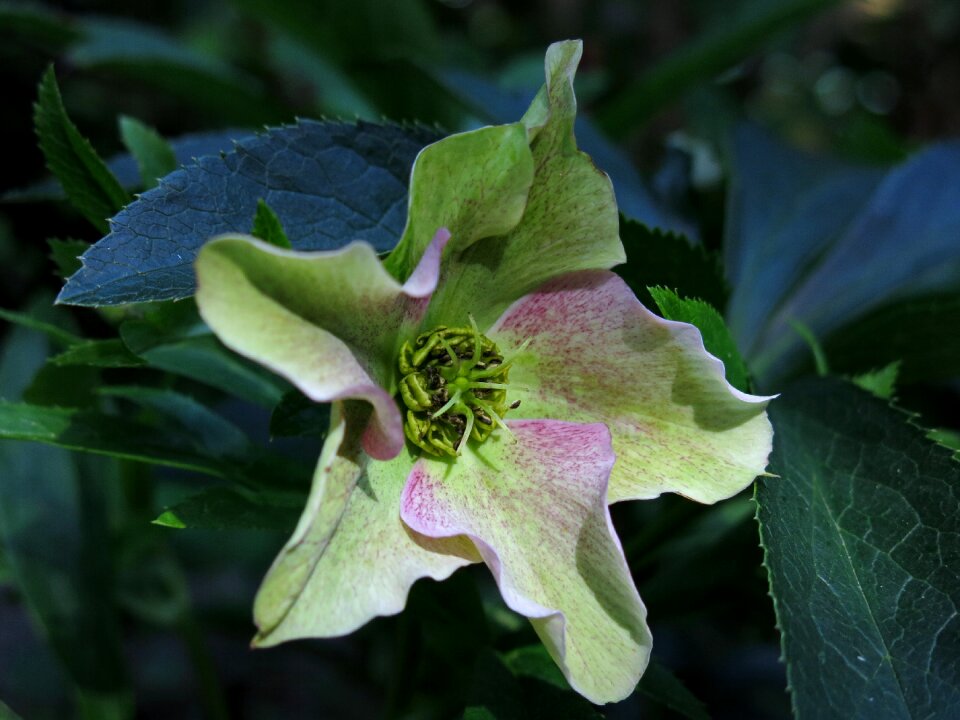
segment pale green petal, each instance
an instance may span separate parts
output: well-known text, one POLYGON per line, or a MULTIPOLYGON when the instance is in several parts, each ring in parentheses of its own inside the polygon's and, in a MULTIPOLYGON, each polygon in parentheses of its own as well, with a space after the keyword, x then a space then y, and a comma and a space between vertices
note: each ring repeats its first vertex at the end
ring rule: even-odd
POLYGON ((514 124, 482 128, 474 131, 452 135, 424 148, 417 157, 412 169, 407 222, 401 241, 384 263, 396 277, 405 277, 417 262, 438 228, 446 227, 453 237, 446 251, 448 255, 462 251, 481 238, 502 235, 517 225, 524 211, 535 168, 525 128, 520 122, 514 124))
POLYGON ((610 519, 606 500, 607 480, 614 461, 609 432, 602 424, 587 425, 546 420, 508 422, 516 441, 501 431, 453 462, 422 458, 415 466, 401 500, 402 519, 416 531, 440 538, 465 534, 471 537, 496 578, 506 604, 528 618, 574 689, 595 703, 617 702, 632 693, 648 661, 652 641, 645 620, 646 612, 638 595, 610 519))
MULTIPOLYGON (((404 525, 399 516, 399 497, 414 460, 407 450, 388 462, 371 461, 360 448, 356 432, 349 428, 337 409, 315 473, 311 495, 295 532, 277 558, 260 588, 253 609, 259 631, 253 644, 264 647, 299 638, 339 636, 350 633, 375 617, 402 611, 411 585, 421 577, 444 579, 461 566, 479 560, 470 541, 465 538, 432 539, 419 536, 404 525)), ((362 425, 362 418, 348 417, 349 425, 362 425)))
POLYGON ((336 251, 303 253, 279 248, 247 236, 225 236, 212 240, 201 249, 196 264, 198 286, 196 300, 203 318, 226 346, 284 376, 315 402, 359 397, 371 403, 376 410, 364 439, 366 451, 381 460, 396 455, 404 445, 401 416, 393 397, 396 387, 395 360, 400 341, 416 327, 437 280, 441 249, 449 236, 439 231, 407 286, 402 286, 385 271, 372 246, 356 242, 336 251))
POLYGON ((722 363, 705 351, 699 331, 691 325, 663 320, 646 310, 618 276, 605 271, 575 273, 552 281, 511 306, 487 334, 506 352, 529 339, 529 347, 517 359, 510 372, 511 389, 508 400, 521 399, 521 406, 509 414, 513 418, 551 418, 581 422, 605 422, 612 432, 617 461, 610 479, 609 501, 653 498, 664 492, 674 492, 708 504, 738 493, 764 471, 772 443, 772 430, 764 409, 770 399, 743 394, 725 382, 722 363))
POLYGON ((476 243, 460 255, 447 252, 440 286, 434 296, 425 324, 463 324, 471 312, 482 329, 489 326, 510 303, 554 276, 581 269, 609 268, 626 260, 619 236, 619 219, 611 181, 585 154, 577 150, 573 133, 576 105, 572 78, 581 55, 581 43, 569 41, 550 45, 546 60, 547 84, 524 119, 530 129, 532 154, 536 169, 523 218, 511 232, 476 243))

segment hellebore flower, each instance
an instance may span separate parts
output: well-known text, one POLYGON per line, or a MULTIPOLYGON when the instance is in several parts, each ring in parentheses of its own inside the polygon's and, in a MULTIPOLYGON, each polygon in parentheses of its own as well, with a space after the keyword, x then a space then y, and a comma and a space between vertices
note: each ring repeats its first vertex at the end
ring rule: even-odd
POLYGON ((256 644, 265 646, 296 638, 340 636, 378 616, 401 612, 411 585, 420 577, 445 578, 462 565, 486 562, 508 606, 527 617, 574 689, 596 703, 620 700, 632 692, 648 661, 651 643, 644 610, 611 522, 607 503, 674 492, 708 504, 733 495, 763 472, 772 442, 763 398, 741 394, 725 382, 722 363, 706 353, 697 329, 653 316, 609 268, 625 261, 610 180, 575 145, 572 77, 582 52, 578 41, 551 45, 546 58, 547 81, 521 122, 450 136, 420 152, 412 172, 407 227, 397 247, 383 263, 369 244, 357 242, 336 251, 305 253, 277 248, 244 236, 222 236, 205 245, 197 261, 197 301, 204 319, 227 346, 288 378, 313 401, 334 402, 331 422, 302 519, 269 572, 255 602, 256 644))

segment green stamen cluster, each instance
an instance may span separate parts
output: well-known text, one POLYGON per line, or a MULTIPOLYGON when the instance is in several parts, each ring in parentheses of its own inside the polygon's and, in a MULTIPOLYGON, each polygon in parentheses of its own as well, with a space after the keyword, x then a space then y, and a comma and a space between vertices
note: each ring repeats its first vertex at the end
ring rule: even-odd
POLYGON ((495 343, 480 333, 471 317, 471 327, 452 327, 440 326, 405 343, 401 349, 398 362, 401 375, 400 396, 406 408, 405 433, 411 442, 432 455, 458 456, 469 438, 481 442, 487 439, 498 426, 510 433, 502 419, 508 409, 517 407, 519 402, 507 406, 506 393, 510 362, 505 360, 495 343))

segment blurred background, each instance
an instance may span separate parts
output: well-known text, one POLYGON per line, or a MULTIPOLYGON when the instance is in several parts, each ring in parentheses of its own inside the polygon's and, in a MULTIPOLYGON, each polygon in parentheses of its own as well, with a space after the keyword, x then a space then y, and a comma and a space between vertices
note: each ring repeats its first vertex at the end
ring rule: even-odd
MULTIPOLYGON (((3 162, 0 171, 0 307, 44 312, 62 283, 45 239, 51 237, 96 241, 99 236, 65 203, 51 200, 41 184, 48 176, 33 130, 32 108, 41 74, 53 62, 71 119, 105 159, 123 152, 116 118, 131 115, 169 137, 232 128, 236 137, 301 117, 407 121, 435 125, 445 132, 517 119, 543 80, 543 51, 554 39, 583 38, 584 56, 576 82, 581 111, 592 123, 579 134, 637 175, 655 212, 638 219, 683 231, 711 250, 722 245, 730 132, 744 119, 760 124, 799 148, 869 165, 896 162, 924 143, 957 134, 960 116, 960 4, 952 0, 747 0, 719 3, 700 0, 497 2, 493 0, 272 0, 0 3, 0 65, 3 162)), ((38 507, 44 535, 28 551, 61 558, 63 566, 48 595, 25 597, 13 576, 23 570, 0 550, 0 699, 25 718, 110 717, 177 718, 281 718, 456 717, 496 674, 490 652, 508 653, 537 641, 525 622, 505 609, 483 567, 464 570, 442 585, 420 582, 403 616, 376 620, 353 636, 249 652, 251 604, 258 582, 286 537, 277 531, 173 530, 148 525, 166 506, 208 482, 188 473, 81 456, 45 447, 6 443, 4 465, 77 480, 67 495, 32 489, 17 510, 25 517, 38 507)), ((674 497, 614 507, 614 518, 650 616, 657 659, 717 718, 783 718, 791 712, 750 497, 741 496, 716 508, 701 508, 674 497)), ((37 386, 32 377, 49 350, 43 337, 3 324, 3 395, 10 399, 37 386)), ((48 320, 93 338, 111 335, 110 314, 61 309, 48 320)), ((609 718, 684 716, 647 693, 605 710, 609 718)), ((232 400, 220 410, 266 444, 270 414, 232 400)), ((901 401, 935 419, 948 418, 951 402, 921 389, 906 390, 901 401)), ((319 437, 289 440, 282 449, 305 463, 318 451, 319 437)), ((99 380, 75 368, 49 380, 82 391, 99 380)), ((557 698, 543 687, 544 718, 555 701, 593 718, 591 706, 557 698)), ((216 401, 209 390, 181 377, 159 382, 216 401)), ((587 148, 607 170, 601 152, 587 148)))

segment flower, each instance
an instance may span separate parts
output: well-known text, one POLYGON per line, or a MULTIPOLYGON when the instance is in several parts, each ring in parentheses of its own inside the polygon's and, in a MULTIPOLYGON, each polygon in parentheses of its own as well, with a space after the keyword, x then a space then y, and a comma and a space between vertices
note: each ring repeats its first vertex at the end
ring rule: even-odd
POLYGON ((596 703, 620 700, 632 692, 648 661, 651 643, 646 616, 609 516, 608 503, 675 492, 708 504, 740 491, 765 469, 772 439, 763 399, 738 392, 724 381, 722 364, 706 353, 697 329, 653 316, 609 268, 625 260, 610 180, 575 146, 572 78, 582 50, 578 41, 551 45, 546 56, 547 82, 521 121, 448 137, 422 151, 412 171, 407 226, 398 246, 383 263, 369 245, 358 241, 336 251, 305 253, 278 248, 244 236, 224 236, 207 243, 197 259, 198 305, 205 320, 227 346, 284 376, 314 401, 333 402, 332 418, 302 519, 269 572, 255 602, 256 645, 271 645, 294 638, 342 636, 378 616, 402 611, 410 586, 420 577, 445 578, 461 566, 481 561, 490 566, 507 605, 528 618, 574 689, 596 703))

